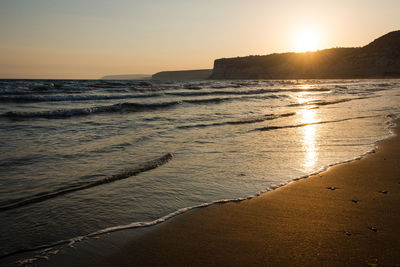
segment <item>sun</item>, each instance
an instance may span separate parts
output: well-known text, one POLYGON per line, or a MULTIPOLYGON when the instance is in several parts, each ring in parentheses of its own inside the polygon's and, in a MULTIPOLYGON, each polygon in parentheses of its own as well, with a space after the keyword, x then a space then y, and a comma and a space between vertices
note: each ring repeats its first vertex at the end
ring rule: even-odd
POLYGON ((317 31, 312 29, 305 29, 298 31, 298 32, 295 37, 295 49, 297 52, 301 52, 316 51, 319 47, 319 40, 317 31))

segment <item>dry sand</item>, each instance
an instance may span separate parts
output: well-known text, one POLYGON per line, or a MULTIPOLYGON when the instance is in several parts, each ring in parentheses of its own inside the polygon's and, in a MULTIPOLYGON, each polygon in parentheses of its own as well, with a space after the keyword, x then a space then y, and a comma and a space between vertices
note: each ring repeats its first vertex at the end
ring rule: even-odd
POLYGON ((105 266, 294 266, 400 266, 400 138, 398 137, 381 142, 376 153, 370 154, 361 160, 357 160, 332 167, 326 172, 295 182, 256 198, 238 203, 223 204, 195 210, 174 218, 151 229, 147 234, 136 239, 117 253, 102 261, 105 266))

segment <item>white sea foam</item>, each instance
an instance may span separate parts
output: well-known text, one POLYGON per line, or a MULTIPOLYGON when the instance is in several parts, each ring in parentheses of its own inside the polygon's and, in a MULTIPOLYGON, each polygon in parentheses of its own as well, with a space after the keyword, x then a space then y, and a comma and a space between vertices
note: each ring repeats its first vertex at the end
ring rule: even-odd
POLYGON ((126 94, 116 95, 61 95, 54 95, 50 96, 46 95, 28 95, 14 96, 16 95, 8 96, 0 96, 0 102, 50 102, 73 101, 77 101, 100 100, 110 100, 127 99, 148 98, 160 96, 160 94, 156 94, 152 93, 153 94, 136 94, 130 95, 126 94))

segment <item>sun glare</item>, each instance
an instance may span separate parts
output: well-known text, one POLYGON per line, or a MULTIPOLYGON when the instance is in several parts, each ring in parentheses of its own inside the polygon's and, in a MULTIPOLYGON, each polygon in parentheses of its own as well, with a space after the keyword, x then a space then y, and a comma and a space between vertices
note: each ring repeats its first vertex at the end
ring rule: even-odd
POLYGON ((295 50, 298 52, 302 52, 315 51, 318 49, 319 43, 318 35, 316 31, 312 29, 306 29, 299 31, 295 37, 295 50))

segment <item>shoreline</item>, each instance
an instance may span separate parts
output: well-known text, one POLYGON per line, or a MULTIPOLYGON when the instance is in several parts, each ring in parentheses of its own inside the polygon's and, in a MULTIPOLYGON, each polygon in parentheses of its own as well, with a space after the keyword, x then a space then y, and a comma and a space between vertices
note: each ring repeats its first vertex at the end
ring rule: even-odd
MULTIPOLYGON (((110 263, 110 260, 114 261, 115 255, 120 255, 121 250, 136 242, 142 242, 137 238, 146 239, 146 235, 151 234, 153 230, 163 226, 165 224, 170 223, 176 219, 199 210, 212 208, 215 206, 223 206, 231 204, 237 204, 254 200, 303 180, 316 176, 320 176, 332 168, 361 160, 370 155, 375 153, 382 143, 395 138, 400 138, 400 119, 394 120, 393 118, 388 121, 391 125, 389 128, 390 135, 380 140, 374 142, 372 148, 366 152, 354 158, 326 166, 313 173, 306 175, 297 177, 278 185, 273 185, 263 190, 248 196, 231 199, 223 199, 217 200, 179 209, 173 212, 152 221, 137 221, 127 225, 120 225, 99 230, 82 236, 78 236, 35 248, 33 248, 3 256, 1 261, 7 265, 11 263, 34 262, 40 266, 51 266, 56 263, 59 266, 68 266, 71 262, 76 266, 102 266, 106 262, 105 266, 116 265, 114 264, 125 266, 126 262, 119 257, 116 263, 110 263), (19 256, 24 255, 25 260, 17 260, 19 256), (46 262, 40 259, 46 259, 46 262)), ((136 265, 141 266, 140 262, 132 261, 136 265)), ((175 263, 170 266, 181 265, 175 263)), ((194 264, 190 262, 182 265, 190 264, 194 264)), ((167 262, 162 265, 169 265, 167 262)), ((131 266, 131 261, 127 265, 131 266)), ((151 265, 156 264, 152 261, 151 265)))
MULTIPOLYGON (((151 221, 138 221, 125 225, 119 225, 106 228, 84 235, 62 240, 49 244, 10 253, 1 257, 7 265, 12 262, 20 263, 23 262, 35 262, 42 258, 49 257, 47 263, 40 261, 38 262, 39 266, 51 266, 53 261, 60 266, 64 266, 65 262, 71 263, 70 259, 65 258, 65 256, 79 256, 71 262, 77 266, 90 266, 94 257, 100 256, 91 249, 87 250, 84 246, 95 247, 104 253, 107 250, 108 244, 98 244, 104 241, 96 241, 100 238, 112 244, 116 247, 122 247, 139 237, 141 237, 159 225, 191 212, 195 212, 196 210, 210 207, 252 200, 263 196, 276 190, 289 185, 292 183, 318 175, 333 167, 362 159, 370 154, 374 153, 380 143, 396 137, 396 128, 399 128, 398 135, 400 135, 400 118, 398 121, 394 120, 390 120, 391 126, 389 127, 390 135, 380 140, 374 142, 374 147, 368 151, 354 158, 322 167, 318 171, 302 176, 297 177, 283 183, 270 186, 251 195, 230 199, 221 199, 192 206, 182 208, 151 221), (16 260, 18 256, 24 254, 27 256, 25 260, 16 260), (78 252, 70 251, 76 247, 83 251, 78 252), (124 240, 121 244, 116 245, 118 239, 124 240), (65 253, 55 256, 64 249, 65 253), (84 255, 89 252, 89 257, 84 255), (124 232, 129 234, 124 236, 124 232), (55 251, 57 253, 51 254, 55 251), (59 256, 62 258, 61 262, 59 256)), ((96 266, 103 263, 96 261, 96 266)))
MULTIPOLYGON (((393 130, 397 135, 377 143, 378 151, 369 153, 360 159, 355 159, 329 167, 324 171, 311 175, 305 179, 300 178, 284 186, 244 201, 223 203, 224 205, 210 205, 203 209, 194 208, 180 216, 176 216, 161 224, 153 226, 146 234, 132 240, 117 252, 101 260, 104 266, 111 265, 182 265, 257 265, 261 264, 282 265, 325 264, 330 266, 352 264, 400 264, 400 256, 396 255, 400 248, 400 231, 389 227, 394 234, 392 239, 393 251, 386 247, 384 240, 379 240, 380 235, 386 234, 383 226, 389 219, 383 220, 378 223, 368 222, 368 217, 375 218, 379 210, 373 204, 374 200, 381 201, 382 196, 400 205, 400 169, 390 165, 389 170, 375 170, 375 174, 382 174, 387 183, 389 173, 395 176, 391 189, 375 188, 377 181, 360 177, 361 173, 365 173, 365 161, 378 168, 383 164, 376 159, 384 153, 384 164, 400 162, 400 127, 397 120, 397 125, 393 130), (367 236, 379 242, 387 253, 379 253, 374 255, 367 245, 358 239, 366 241, 367 236), (336 230, 324 231, 306 222, 299 209, 312 216, 311 224, 323 225, 336 230), (346 212, 347 216, 335 214, 328 222, 315 214, 325 215, 333 212, 321 210, 327 208, 332 210, 346 212), (285 259, 289 253, 298 256, 300 251, 305 255, 301 261, 285 259), (345 254, 343 248, 348 243, 354 243, 352 239, 357 239, 359 248, 351 250, 348 246, 345 254), (357 186, 351 181, 338 177, 338 172, 357 181, 357 186), (309 253, 299 246, 307 239, 309 253), (328 237, 332 238, 327 247, 320 242, 328 237), (279 248, 285 251, 283 255, 276 253, 279 248), (366 220, 363 229, 360 224, 360 220, 366 220), (304 195, 309 191, 312 197, 304 195), (296 221, 303 223, 297 226, 296 221), (334 224, 334 220, 342 222, 334 224), (342 198, 347 196, 347 202, 342 198), (357 209, 362 209, 362 215, 357 209), (250 225, 250 229, 243 231, 250 225), (308 227, 299 227, 303 224, 308 227), (320 245, 315 247, 315 243, 320 245)), ((382 217, 394 216, 394 222, 400 221, 400 215, 391 214, 383 214, 382 217)), ((383 208, 389 206, 395 210, 393 205, 385 204, 383 208)))

